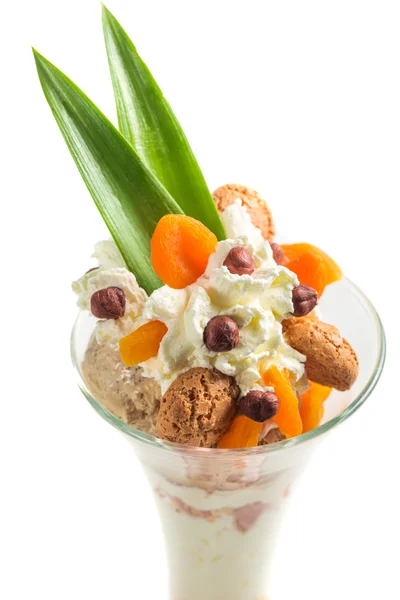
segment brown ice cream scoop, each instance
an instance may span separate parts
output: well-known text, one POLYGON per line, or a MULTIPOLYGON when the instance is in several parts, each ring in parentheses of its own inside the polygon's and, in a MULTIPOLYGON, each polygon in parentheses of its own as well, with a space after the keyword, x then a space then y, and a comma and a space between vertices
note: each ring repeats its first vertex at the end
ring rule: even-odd
POLYGON ((253 224, 260 229, 263 235, 266 240, 272 240, 275 234, 275 228, 271 212, 267 204, 256 191, 242 185, 236 184, 227 184, 220 187, 213 193, 213 197, 219 212, 222 213, 230 204, 234 203, 236 199, 240 199, 247 210, 253 224))
POLYGON ((239 394, 239 389, 233 378, 223 374, 217 370, 197 367, 189 370, 177 378, 171 385, 162 398, 156 424, 157 434, 162 439, 191 446, 208 447, 213 447, 229 427, 235 415, 236 409, 236 400, 239 394))
POLYGON ((359 369, 357 355, 347 340, 342 337, 336 327, 307 317, 290 318, 282 322, 285 341, 292 347, 306 356, 305 368, 308 378, 317 383, 343 391, 350 389, 357 377, 359 369))

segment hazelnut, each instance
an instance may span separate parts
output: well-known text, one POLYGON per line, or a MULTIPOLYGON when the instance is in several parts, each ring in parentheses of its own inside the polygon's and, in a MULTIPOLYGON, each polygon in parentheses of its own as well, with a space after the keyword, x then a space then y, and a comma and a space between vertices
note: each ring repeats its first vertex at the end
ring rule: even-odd
POLYGON ((279 409, 279 400, 275 393, 253 390, 249 392, 239 400, 239 408, 245 416, 257 422, 263 422, 268 420, 275 416, 279 409))
POLYGON ((236 347, 239 341, 239 332, 238 325, 231 318, 224 316, 216 316, 209 321, 204 330, 203 337, 204 343, 208 350, 216 352, 224 352, 229 351, 236 347))
POLYGON ((282 248, 276 243, 270 241, 270 245, 273 253, 273 258, 277 264, 282 265, 283 265, 285 261, 284 252, 282 248))
POLYGON ((91 296, 91 311, 94 316, 100 319, 117 319, 123 316, 125 312, 126 299, 123 291, 117 287, 107 287, 109 288, 100 289, 91 296))
POLYGON ((303 284, 300 284, 293 289, 292 296, 292 300, 294 308, 293 311, 293 315, 296 317, 302 317, 307 315, 314 309, 318 302, 318 296, 316 291, 311 287, 307 286, 303 284))
POLYGON ((240 246, 236 246, 230 250, 223 264, 223 265, 227 267, 230 273, 240 275, 251 275, 254 271, 256 266, 253 258, 249 252, 244 248, 240 246))

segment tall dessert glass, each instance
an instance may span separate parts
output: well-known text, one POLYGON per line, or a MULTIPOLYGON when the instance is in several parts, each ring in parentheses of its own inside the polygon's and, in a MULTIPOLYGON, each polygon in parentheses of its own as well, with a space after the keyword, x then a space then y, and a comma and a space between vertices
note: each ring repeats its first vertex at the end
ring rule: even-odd
POLYGON ((132 446, 146 473, 155 497, 164 530, 170 581, 169 600, 267 600, 271 573, 272 558, 292 487, 317 444, 325 435, 357 410, 373 391, 382 371, 385 354, 384 332, 377 313, 369 301, 357 287, 348 280, 344 279, 326 288, 320 307, 324 320, 337 326, 342 334, 350 341, 358 355, 360 364, 360 375, 351 390, 344 393, 333 392, 325 404, 325 412, 322 424, 315 430, 279 443, 249 449, 225 450, 194 448, 168 443, 145 434, 127 425, 106 410, 91 394, 81 376, 80 367, 96 321, 87 313, 79 313, 72 335, 72 357, 79 374, 79 387, 96 411, 123 434, 132 446))

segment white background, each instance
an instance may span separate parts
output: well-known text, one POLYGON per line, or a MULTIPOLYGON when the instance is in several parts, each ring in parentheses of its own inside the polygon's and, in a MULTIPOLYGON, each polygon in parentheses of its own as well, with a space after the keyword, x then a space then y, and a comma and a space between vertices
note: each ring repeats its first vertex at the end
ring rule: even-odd
MULTIPOLYGON (((129 32, 182 122, 211 188, 227 182, 239 182, 258 189, 270 203, 279 229, 328 250, 376 304, 386 326, 389 352, 385 373, 379 386, 362 410, 323 443, 300 483, 283 534, 277 565, 275 600, 297 597, 308 600, 400 598, 398 575, 399 545, 399 437, 400 424, 398 370, 400 241, 397 206, 400 198, 400 17, 397 1, 204 1, 110 0, 108 5, 129 32)), ((1 387, 0 598, 6 600, 143 600, 164 599, 166 575, 157 518, 137 461, 120 435, 94 414, 76 388, 69 358, 69 334, 76 310, 69 283, 90 267, 92 244, 107 233, 71 159, 42 95, 30 50, 31 44, 68 74, 114 122, 115 112, 101 30, 100 6, 97 0, 15 0, 2 4, 0 45, 1 165, 1 387)))

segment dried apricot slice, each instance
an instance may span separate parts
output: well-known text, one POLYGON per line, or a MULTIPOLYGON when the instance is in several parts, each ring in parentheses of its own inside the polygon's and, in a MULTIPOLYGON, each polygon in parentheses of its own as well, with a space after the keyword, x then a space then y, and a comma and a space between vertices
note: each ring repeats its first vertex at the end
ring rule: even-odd
POLYGON ((303 243, 285 244, 280 245, 284 251, 285 257, 289 260, 293 259, 308 251, 312 251, 320 255, 324 260, 335 275, 338 280, 342 275, 341 270, 334 260, 326 253, 322 250, 316 246, 308 243, 302 242, 303 243))
POLYGON ((324 264, 320 256, 311 252, 307 252, 285 264, 285 266, 296 274, 300 282, 315 289, 319 297, 321 296, 327 284, 326 271, 324 264))
POLYGON ((279 370, 274 364, 263 374, 263 381, 266 386, 270 386, 274 388, 275 394, 279 397, 280 405, 278 412, 273 419, 278 426, 281 432, 288 438, 302 434, 302 423, 299 411, 299 404, 297 396, 292 386, 289 372, 285 370, 279 370))
POLYGON ((181 289, 195 282, 204 272, 207 266, 209 256, 215 252, 217 244, 217 238, 208 228, 194 218, 183 215, 168 214, 162 217, 158 223, 151 240, 151 257, 154 270, 164 284, 176 289, 181 289))
POLYGON ((300 414, 303 425, 303 432, 311 431, 313 429, 319 426, 324 412, 323 403, 329 396, 332 390, 332 388, 310 381, 309 382, 309 389, 301 396, 301 405, 300 414))
POLYGON ((122 338, 119 343, 121 357, 124 364, 129 367, 136 365, 158 355, 157 354, 162 339, 167 332, 167 327, 162 321, 154 320, 147 323, 135 330, 129 335, 122 338))
POLYGON ((313 287, 317 292, 320 297, 326 286, 342 278, 342 271, 331 257, 317 247, 307 243, 298 243, 296 244, 281 245, 285 255, 285 261, 284 265, 298 276, 300 282, 306 285, 313 287))
POLYGON ((256 422, 243 415, 238 415, 232 423, 229 430, 218 440, 218 448, 245 448, 258 446, 259 440, 263 427, 263 423, 256 422))

